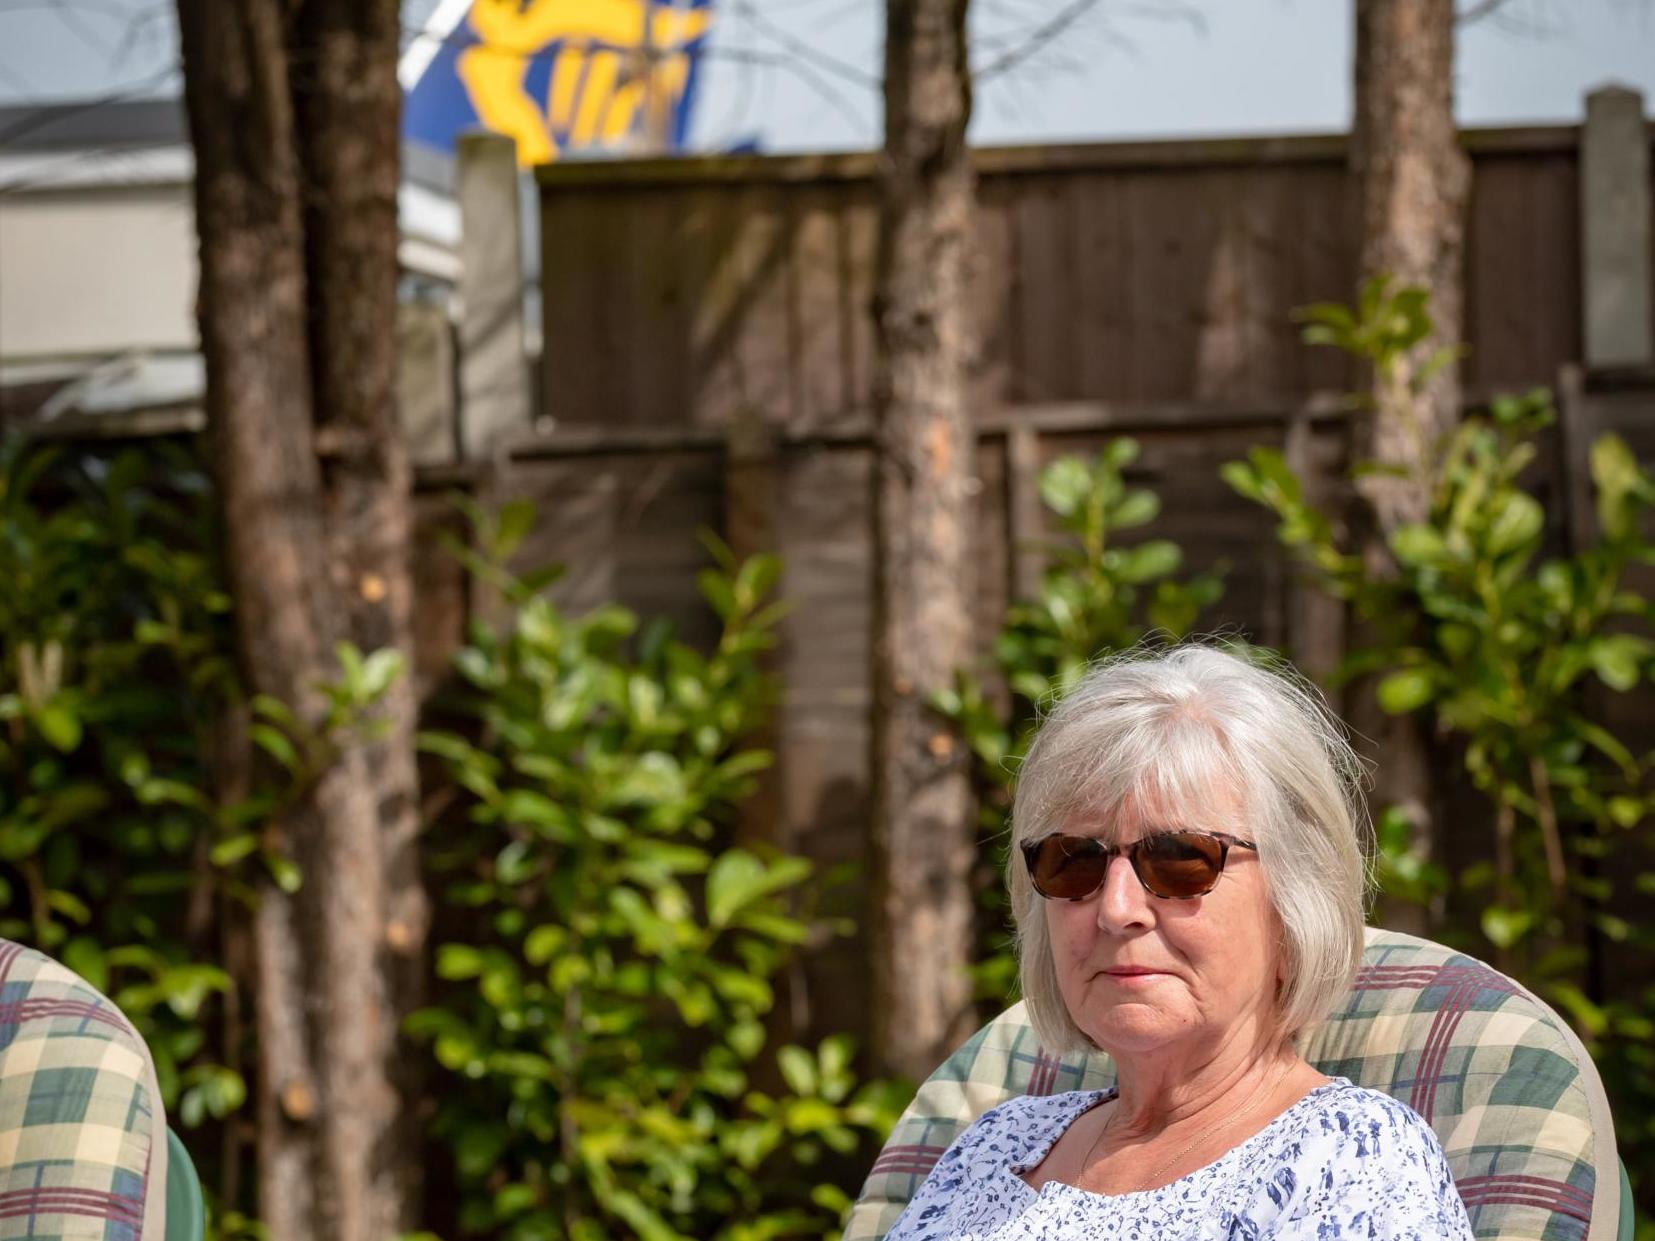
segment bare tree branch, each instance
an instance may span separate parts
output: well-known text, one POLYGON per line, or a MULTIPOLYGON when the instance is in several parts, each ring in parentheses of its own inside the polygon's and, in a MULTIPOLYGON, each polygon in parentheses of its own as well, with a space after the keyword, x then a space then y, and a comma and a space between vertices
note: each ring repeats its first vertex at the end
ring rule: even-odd
POLYGON ((9 84, 22 95, 26 97, 34 97, 40 94, 39 88, 20 73, 4 64, 0 64, 0 80, 9 84))
POLYGON ((726 49, 725 54, 741 67, 736 87, 731 96, 731 102, 725 113, 720 129, 713 131, 735 135, 747 122, 746 118, 752 113, 755 90, 755 74, 753 70, 755 62, 740 54, 746 49, 726 49))
POLYGON ((112 66, 121 64, 143 43, 158 34, 164 36, 170 28, 163 25, 171 17, 172 7, 163 1, 135 14, 129 23, 111 59, 112 66))
POLYGON ((701 53, 715 59, 725 60, 751 67, 755 66, 778 69, 793 72, 854 127, 861 128, 866 124, 866 118, 858 114, 843 94, 836 90, 828 80, 806 64, 780 54, 753 49, 710 46, 701 53))
POLYGON ((1504 6, 1508 0, 1476 0, 1457 14, 1456 21, 1462 25, 1469 25, 1491 15, 1504 6))
MULTIPOLYGON (((1567 30, 1567 17, 1576 14, 1581 6, 1568 0, 1533 0, 1527 5, 1509 0, 1469 0, 1455 17, 1456 25, 1463 27, 1487 21, 1513 35, 1542 39, 1559 35, 1567 30)), ((1649 11, 1649 0, 1612 0, 1607 7, 1625 12, 1630 9, 1649 11)))
MULTIPOLYGON (((159 21, 170 15, 171 5, 161 0, 138 9, 117 0, 0 0, 0 16, 34 11, 49 13, 81 43, 103 58, 108 69, 114 70, 124 63, 143 38, 151 33, 159 21), (111 35, 111 27, 119 32, 111 35)), ((21 85, 25 82, 24 75, 0 66, 0 74, 21 85)), ((122 87, 110 97, 90 101, 97 105, 128 97, 126 89, 122 87)), ((30 86, 22 93, 38 96, 38 90, 30 86)))
POLYGON ((735 0, 730 11, 750 24, 756 33, 776 43, 791 54, 845 80, 870 89, 879 89, 882 85, 879 76, 828 54, 799 39, 759 14, 750 0, 735 0))
POLYGON ((112 47, 103 36, 93 31, 87 19, 79 10, 79 6, 66 0, 57 0, 51 7, 51 10, 63 26, 83 42, 107 56, 112 51, 112 47))
POLYGON ((132 17, 131 9, 112 0, 0 0, 0 13, 44 10, 59 13, 72 12, 79 13, 85 11, 96 13, 115 20, 126 21, 132 17))
MULTIPOLYGON (((1071 0, 1051 16, 1036 24, 1021 36, 1010 33, 994 37, 997 44, 1012 43, 1009 49, 976 68, 974 78, 979 82, 990 80, 1028 62, 1048 48, 1090 14, 1105 7, 1103 0, 1071 0)), ((1114 13, 1140 19, 1187 22, 1198 31, 1205 31, 1205 21, 1199 9, 1183 0, 1163 0, 1159 3, 1112 4, 1107 6, 1114 13)), ((1105 35, 1112 46, 1122 46, 1123 40, 1117 32, 1109 31, 1105 35)))
POLYGON ((1098 0, 1072 0, 1050 19, 1036 29, 1029 38, 977 70, 975 77, 978 82, 989 80, 996 75, 1007 71, 1038 53, 1043 47, 1052 42, 1096 7, 1098 0))

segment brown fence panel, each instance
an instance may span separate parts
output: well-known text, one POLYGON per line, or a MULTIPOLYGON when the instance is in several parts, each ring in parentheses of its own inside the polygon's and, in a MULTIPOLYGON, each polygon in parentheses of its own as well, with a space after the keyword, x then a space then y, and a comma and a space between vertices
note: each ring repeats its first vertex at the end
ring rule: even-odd
MULTIPOLYGON (((1067 401, 1266 400, 1288 407, 1315 392, 1348 385, 1352 372, 1338 356, 1300 344, 1291 311, 1314 300, 1350 300, 1355 278, 1354 230, 1343 139, 1311 137, 1127 144, 980 152, 980 208, 972 294, 981 334, 973 388, 982 407, 1067 401)), ((550 167, 540 170, 545 334, 542 384, 545 410, 561 424, 723 426, 745 411, 786 426, 820 428, 870 406, 872 336, 869 308, 877 227, 870 156, 703 159, 550 167)), ((1547 383, 1581 351, 1578 129, 1559 127, 1469 132, 1474 181, 1467 253, 1469 384, 1475 390, 1547 383)))

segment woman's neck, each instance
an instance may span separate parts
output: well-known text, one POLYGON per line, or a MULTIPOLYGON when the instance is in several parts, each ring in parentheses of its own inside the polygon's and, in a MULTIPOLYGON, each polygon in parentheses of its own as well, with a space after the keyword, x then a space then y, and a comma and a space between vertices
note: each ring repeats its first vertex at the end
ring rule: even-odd
POLYGON ((1191 1124, 1226 1121, 1238 1107, 1293 1073, 1304 1062, 1288 1044, 1239 1032, 1219 1044, 1189 1049, 1176 1044, 1146 1052, 1117 1054, 1118 1096, 1111 1128, 1121 1135, 1151 1136, 1174 1126, 1189 1128, 1191 1124))

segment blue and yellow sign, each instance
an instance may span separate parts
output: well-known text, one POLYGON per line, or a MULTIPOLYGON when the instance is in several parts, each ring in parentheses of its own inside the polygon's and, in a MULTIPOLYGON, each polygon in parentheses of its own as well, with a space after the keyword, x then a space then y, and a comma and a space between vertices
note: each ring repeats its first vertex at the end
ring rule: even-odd
POLYGON ((402 58, 407 138, 440 150, 451 150, 459 133, 481 126, 514 137, 523 165, 548 162, 577 149, 680 150, 686 137, 700 51, 712 16, 712 0, 460 0, 446 0, 402 58))

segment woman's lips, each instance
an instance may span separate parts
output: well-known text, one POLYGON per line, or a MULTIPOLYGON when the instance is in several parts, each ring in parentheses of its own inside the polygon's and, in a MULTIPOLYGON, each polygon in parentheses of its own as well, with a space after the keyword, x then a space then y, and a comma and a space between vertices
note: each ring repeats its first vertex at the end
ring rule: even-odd
POLYGON ((1100 971, 1100 976, 1120 985, 1144 985, 1169 975, 1164 971, 1133 968, 1118 968, 1100 971))

